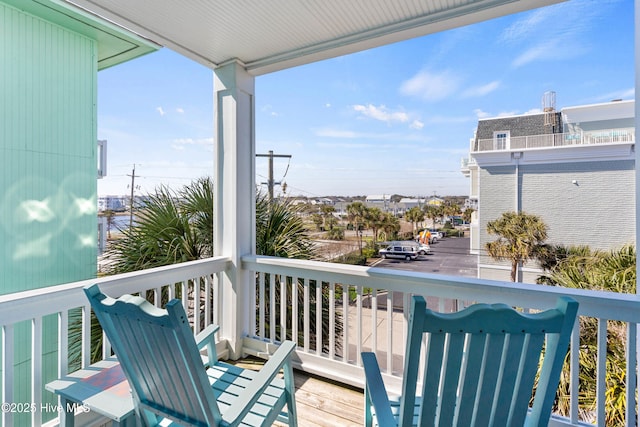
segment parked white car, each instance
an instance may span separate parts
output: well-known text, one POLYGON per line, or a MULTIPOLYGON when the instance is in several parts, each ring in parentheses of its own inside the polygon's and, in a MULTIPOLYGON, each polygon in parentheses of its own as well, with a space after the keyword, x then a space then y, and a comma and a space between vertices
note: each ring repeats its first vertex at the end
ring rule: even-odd
POLYGON ((431 237, 431 242, 434 242, 443 238, 444 237, 444 233, 441 231, 434 229, 430 229, 431 237))
POLYGON ((418 245, 414 244, 393 244, 379 251, 380 256, 384 258, 403 258, 407 260, 414 260, 418 257, 419 253, 419 249, 418 245))
POLYGON ((420 255, 424 255, 431 254, 431 249, 429 245, 427 244, 420 244, 418 248, 418 252, 420 255))

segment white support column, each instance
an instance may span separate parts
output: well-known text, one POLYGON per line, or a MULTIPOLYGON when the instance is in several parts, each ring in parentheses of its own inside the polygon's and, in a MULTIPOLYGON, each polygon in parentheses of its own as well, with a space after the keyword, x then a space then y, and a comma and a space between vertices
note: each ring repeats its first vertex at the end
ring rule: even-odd
POLYGON ((214 70, 214 95, 215 162, 216 168, 214 183, 214 249, 215 255, 231 257, 232 267, 223 276, 220 284, 222 301, 217 304, 221 312, 221 322, 220 337, 228 340, 230 347, 230 357, 235 359, 242 356, 242 338, 248 331, 247 318, 248 310, 255 309, 255 302, 251 305, 249 288, 252 284, 251 275, 241 267, 240 259, 244 255, 253 253, 255 249, 255 141, 254 99, 255 81, 254 76, 249 75, 241 63, 232 62, 214 70))

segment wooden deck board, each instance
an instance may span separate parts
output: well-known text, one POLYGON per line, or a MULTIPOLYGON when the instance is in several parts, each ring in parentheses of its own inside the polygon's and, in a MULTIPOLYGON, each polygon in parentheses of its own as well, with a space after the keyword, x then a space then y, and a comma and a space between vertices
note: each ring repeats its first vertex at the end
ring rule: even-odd
MULTIPOLYGON (((364 425, 363 407, 364 403, 363 391, 299 371, 294 369, 296 396, 296 403, 298 414, 298 425, 302 427, 315 427, 360 426, 364 425)), ((240 366, 250 369, 260 369, 262 362, 258 360, 247 359, 236 362, 240 366)), ((275 426, 284 427, 287 425, 277 422, 275 426)))

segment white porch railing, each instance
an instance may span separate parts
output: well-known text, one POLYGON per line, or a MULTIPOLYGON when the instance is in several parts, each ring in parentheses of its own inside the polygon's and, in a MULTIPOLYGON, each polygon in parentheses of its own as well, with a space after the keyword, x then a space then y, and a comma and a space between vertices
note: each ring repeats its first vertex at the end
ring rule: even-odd
POLYGON ((403 271, 266 257, 253 256, 243 258, 244 268, 257 272, 256 299, 258 306, 257 314, 251 313, 250 325, 254 325, 253 334, 257 340, 277 341, 297 335, 299 364, 305 370, 335 380, 362 386, 361 351, 375 351, 391 387, 400 385, 410 294, 426 296, 429 307, 441 311, 457 310, 472 302, 500 302, 521 308, 534 310, 552 307, 559 295, 569 295, 580 302, 580 316, 596 318, 598 322, 597 359, 597 408, 586 411, 578 405, 580 331, 577 325, 573 335, 569 360, 571 365, 570 414, 569 418, 555 417, 551 425, 580 425, 580 414, 592 417, 597 426, 605 426, 605 398, 606 388, 607 320, 624 321, 627 331, 626 426, 636 426, 636 324, 640 322, 640 299, 633 295, 569 289, 539 285, 508 283, 403 271), (327 324, 320 330, 312 327, 314 311, 316 324, 320 324, 322 310, 329 316, 327 324))
POLYGON ((487 151, 495 151, 516 150, 540 148, 559 147, 577 145, 597 144, 620 143, 631 143, 635 142, 635 128, 622 128, 620 129, 615 129, 581 132, 583 133, 565 133, 534 135, 515 137, 508 138, 508 141, 493 139, 478 139, 474 152, 487 151))
MULTIPOLYGON (((209 324, 222 322, 218 317, 220 300, 217 283, 217 274, 226 270, 229 264, 227 258, 211 258, 204 260, 141 271, 0 296, 0 327, 2 331, 2 402, 1 425, 5 427, 22 426, 38 426, 60 416, 60 425, 64 425, 65 412, 56 413, 57 401, 51 393, 43 390, 44 384, 67 373, 70 345, 68 331, 75 318, 79 323, 74 327, 81 330, 80 363, 76 368, 85 367, 90 364, 91 335, 90 306, 82 288, 88 284, 99 283, 106 294, 115 297, 125 294, 144 294, 159 306, 168 299, 180 297, 188 312, 196 333, 209 324), (28 359, 30 376, 16 375, 20 361, 16 360, 14 350, 18 345, 23 347, 25 339, 22 333, 25 325, 30 332, 31 353, 28 359), (51 356, 43 353, 43 340, 53 340, 57 341, 57 367, 54 372, 48 372, 49 365, 43 362, 43 358, 51 356), (43 325, 52 321, 57 324, 56 337, 44 336, 43 325), (20 338, 13 333, 16 328, 21 329, 20 338), (25 398, 24 389, 29 390, 29 397, 25 398), (24 384, 26 379, 31 384, 24 384)), ((111 353, 108 343, 104 340, 103 356, 111 353)))
MULTIPOLYGON (((256 309, 244 314, 244 327, 248 334, 243 347, 247 354, 263 355, 270 344, 278 344, 283 338, 297 337, 296 362, 300 368, 323 377, 361 386, 363 381, 359 352, 375 350, 390 386, 398 385, 402 368, 409 294, 426 295, 429 307, 444 311, 458 309, 472 302, 501 302, 527 309, 538 309, 553 306, 558 295, 572 295, 580 304, 580 315, 598 319, 597 364, 597 407, 590 411, 598 425, 604 425, 606 387, 607 320, 617 320, 626 324, 627 370, 622 387, 627 387, 626 408, 626 426, 636 426, 636 324, 640 322, 640 300, 636 296, 592 291, 582 291, 537 285, 517 284, 385 269, 247 255, 242 261, 242 267, 256 273, 256 285, 249 297, 256 302, 256 309), (324 321, 325 327, 315 328, 324 321)), ((168 298, 179 296, 188 308, 196 332, 209 323, 223 324, 225 320, 218 317, 225 298, 218 286, 218 275, 229 268, 231 262, 223 257, 199 261, 8 295, 0 296, 0 327, 2 331, 2 402, 15 402, 18 387, 32 390, 28 401, 39 407, 54 396, 42 389, 48 378, 67 374, 69 343, 68 339, 69 313, 74 310, 82 310, 82 366, 89 365, 90 334, 89 307, 82 289, 86 284, 98 282, 105 293, 115 297, 125 293, 144 293, 161 306, 168 298), (14 329, 18 323, 27 323, 31 331, 30 384, 15 374, 13 353, 14 329), (43 323, 53 317, 57 320, 58 365, 54 372, 45 372, 42 360, 43 323)), ((552 425, 580 425, 578 398, 579 374, 577 369, 580 346, 578 329, 573 334, 570 357, 571 366, 570 413, 569 418, 554 418, 552 425)), ((41 425, 58 414, 35 411, 28 414, 19 414, 3 411, 2 426, 41 425)), ((103 351, 106 355, 110 349, 105 344, 103 351)))

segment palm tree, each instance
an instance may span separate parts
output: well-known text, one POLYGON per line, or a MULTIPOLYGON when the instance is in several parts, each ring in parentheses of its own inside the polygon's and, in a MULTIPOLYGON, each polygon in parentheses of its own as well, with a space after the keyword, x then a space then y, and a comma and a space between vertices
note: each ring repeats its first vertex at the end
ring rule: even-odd
POLYGON ((349 221, 354 224, 354 228, 358 239, 359 249, 360 254, 362 257, 362 236, 360 230, 360 226, 365 220, 365 216, 367 208, 362 202, 357 201, 352 203, 347 206, 347 213, 349 221))
POLYGON ((137 213, 136 225, 122 231, 124 236, 113 243, 104 256, 108 260, 106 273, 115 274, 146 269, 155 267, 200 259, 211 256, 213 252, 213 238, 206 235, 213 230, 213 204, 212 185, 210 179, 204 177, 176 192, 166 187, 159 187, 154 194, 149 195, 147 205, 137 213), (211 223, 206 223, 209 218, 211 223))
POLYGON ((463 220, 467 223, 470 223, 472 218, 472 215, 474 211, 475 210, 471 208, 467 208, 462 212, 462 216, 463 220))
POLYGON ((372 229, 373 234, 373 238, 374 244, 378 239, 378 235, 379 231, 383 226, 385 218, 385 214, 378 208, 374 207, 366 210, 365 215, 365 221, 368 227, 368 228, 372 229))
POLYGON ((460 206, 454 203, 448 202, 442 206, 442 214, 451 218, 451 224, 454 225, 453 216, 459 215, 461 211, 460 206))
POLYGON ((443 208, 442 206, 434 205, 426 205, 423 209, 426 217, 432 220, 432 224, 435 229, 436 219, 442 217, 443 213, 443 208))
POLYGON ((323 226, 325 231, 332 229, 335 224, 335 216, 334 218, 335 206, 322 204, 320 207, 320 214, 323 220, 323 226))
POLYGON ((385 213, 384 219, 382 225, 382 229, 385 234, 385 240, 394 240, 401 228, 399 219, 390 213, 385 213))
POLYGON ((413 227, 413 234, 415 235, 417 232, 417 223, 424 221, 425 215, 421 208, 416 206, 411 208, 406 212, 405 217, 406 220, 412 223, 413 227))
POLYGON ((256 201, 256 254, 289 258, 310 259, 314 256, 313 243, 307 234, 304 223, 295 206, 287 201, 270 202, 268 196, 259 194, 256 201))
POLYGON ((486 243, 486 250, 492 258, 499 261, 508 259, 511 263, 511 281, 517 282, 518 267, 530 259, 534 258, 547 237, 547 225, 537 216, 527 214, 523 212, 504 212, 501 217, 493 221, 488 221, 487 228, 488 233, 498 235, 498 240, 486 243))
MULTIPOLYGON (((114 274, 140 270, 210 257, 213 253, 213 184, 210 178, 201 178, 184 187, 178 192, 162 186, 148 197, 148 201, 144 208, 138 212, 137 220, 133 227, 123 231, 123 237, 112 244, 105 256, 109 260, 107 274, 114 274)), ((256 254, 307 259, 314 257, 313 245, 305 230, 302 218, 292 204, 285 202, 270 202, 267 196, 258 195, 256 202, 256 254)), ((92 361, 97 361, 101 356, 102 333, 95 316, 92 321, 92 339, 92 361)), ((70 313, 69 342, 81 342, 81 313, 70 313)), ((328 343, 329 332, 328 293, 323 292, 323 336, 328 343)), ((70 360, 80 362, 80 345, 75 351, 70 346, 70 360)), ((315 320, 316 303, 310 305, 312 324, 315 320)), ((336 333, 341 333, 342 325, 338 318, 336 325, 336 333)), ((302 300, 303 291, 297 293, 302 300)))
MULTIPOLYGON (((628 245, 610 252, 592 251, 586 247, 553 248, 557 255, 556 262, 547 263, 546 274, 544 282, 571 288, 609 291, 636 295, 636 252, 634 246, 628 245)), ((608 321, 607 326, 607 340, 605 385, 606 425, 624 425, 626 404, 626 394, 624 385, 627 381, 626 370, 625 344, 628 338, 625 326, 622 322, 608 321)), ((580 349, 579 355, 580 379, 578 387, 578 398, 581 404, 581 411, 592 414, 596 412, 598 319, 582 316, 580 320, 580 349)), ((570 386, 567 366, 561 377, 557 403, 558 411, 566 416, 569 412, 570 386)))

